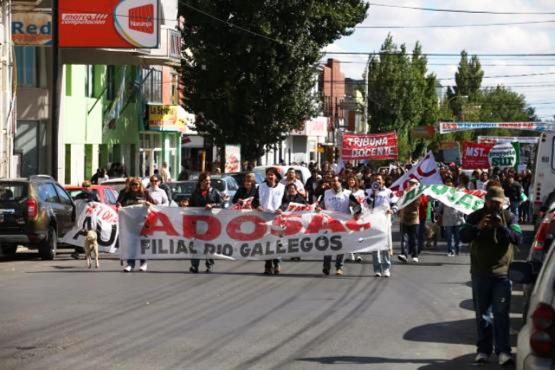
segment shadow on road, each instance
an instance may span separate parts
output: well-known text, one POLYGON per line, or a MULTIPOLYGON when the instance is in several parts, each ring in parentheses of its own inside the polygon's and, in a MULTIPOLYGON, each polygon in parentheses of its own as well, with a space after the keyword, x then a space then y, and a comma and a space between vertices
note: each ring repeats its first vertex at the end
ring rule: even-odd
MULTIPOLYGON (((472 353, 449 360, 441 359, 410 359, 394 358, 363 356, 338 356, 320 357, 302 358, 297 361, 315 362, 324 365, 355 365, 388 364, 423 364, 418 370, 453 370, 474 369, 478 368, 485 369, 498 369, 499 367, 495 361, 495 357, 493 355, 490 363, 483 365, 477 365, 473 364, 475 354, 472 353)), ((503 367, 508 370, 515 367, 503 367)))

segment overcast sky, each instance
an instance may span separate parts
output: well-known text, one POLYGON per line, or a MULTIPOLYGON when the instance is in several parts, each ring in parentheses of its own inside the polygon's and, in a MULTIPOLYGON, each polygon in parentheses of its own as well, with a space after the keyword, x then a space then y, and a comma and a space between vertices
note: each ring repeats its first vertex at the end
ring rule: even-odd
MULTIPOLYGON (((495 53, 555 53, 555 0, 431 0, 427 1, 407 0, 376 0, 375 3, 394 5, 471 10, 481 10, 511 12, 550 12, 554 14, 526 15, 469 14, 438 12, 370 6, 367 18, 358 26, 413 26, 503 23, 553 20, 553 23, 483 27, 394 29, 369 29, 357 28, 352 35, 339 40, 324 50, 329 51, 360 52, 378 51, 388 33, 392 34, 396 44, 405 43, 410 52, 417 40, 421 42, 424 53, 458 53, 465 48, 470 54, 495 53)), ((555 57, 480 57, 485 76, 529 74, 545 74, 538 76, 484 78, 482 86, 502 84, 524 95, 528 103, 535 108, 538 116, 543 120, 551 120, 555 112, 555 57)), ((460 57, 435 57, 428 57, 429 71, 434 72, 439 79, 454 77, 460 57)), ((343 62, 342 69, 347 77, 361 79, 367 56, 343 55, 330 55, 324 55, 324 60, 331 56, 343 62)), ((443 85, 454 85, 454 79, 441 81, 443 85)))

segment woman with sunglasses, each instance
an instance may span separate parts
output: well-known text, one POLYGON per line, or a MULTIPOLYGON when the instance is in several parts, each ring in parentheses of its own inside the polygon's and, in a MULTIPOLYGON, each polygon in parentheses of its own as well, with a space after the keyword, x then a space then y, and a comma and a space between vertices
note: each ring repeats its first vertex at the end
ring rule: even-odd
MULTIPOLYGON (((122 193, 121 197, 118 200, 117 207, 124 207, 143 204, 141 205, 149 206, 154 203, 153 199, 151 198, 149 194, 144 188, 139 177, 130 178, 130 179, 126 188, 122 193)), ((134 269, 135 265, 135 259, 127 259, 127 265, 123 271, 126 272, 130 272, 134 269)), ((147 271, 147 261, 143 259, 139 261, 141 264, 139 270, 143 272, 147 271)))
POLYGON ((150 177, 150 185, 147 190, 148 193, 153 200, 153 204, 158 205, 165 206, 169 206, 170 204, 168 196, 164 190, 160 188, 160 178, 154 175, 150 177))
MULTIPOLYGON (((223 203, 223 199, 219 191, 211 186, 211 178, 209 172, 202 172, 199 176, 197 185, 191 196, 190 205, 192 207, 203 207, 209 210, 213 208, 221 208, 223 203)), ((195 273, 199 273, 199 259, 191 259, 191 263, 190 272, 195 273)), ((206 259, 206 272, 209 273, 214 271, 214 259, 206 259)))

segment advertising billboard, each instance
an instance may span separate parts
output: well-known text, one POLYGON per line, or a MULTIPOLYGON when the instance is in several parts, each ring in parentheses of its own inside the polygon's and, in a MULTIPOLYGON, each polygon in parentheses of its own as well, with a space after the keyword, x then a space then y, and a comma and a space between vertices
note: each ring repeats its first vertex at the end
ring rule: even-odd
POLYGON ((158 0, 97 0, 93 1, 71 0, 59 0, 59 47, 123 48, 157 48, 159 43, 160 18, 158 0))
POLYGON ((17 12, 12 14, 12 40, 15 45, 38 46, 51 46, 52 42, 52 14, 41 12, 17 12))

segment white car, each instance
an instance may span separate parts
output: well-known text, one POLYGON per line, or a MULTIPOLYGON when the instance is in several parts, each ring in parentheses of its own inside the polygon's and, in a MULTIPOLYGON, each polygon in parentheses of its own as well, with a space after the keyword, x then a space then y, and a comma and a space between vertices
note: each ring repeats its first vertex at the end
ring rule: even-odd
POLYGON ((278 165, 273 166, 258 166, 253 169, 253 173, 259 174, 265 178, 266 174, 265 172, 267 168, 271 167, 275 167, 283 178, 289 168, 293 168, 297 174, 297 178, 301 181, 303 185, 307 183, 306 182, 311 175, 310 171, 307 167, 295 165, 286 166, 278 165))
POLYGON ((550 370, 555 368, 555 253, 555 241, 552 241, 544 261, 542 268, 536 278, 533 273, 532 263, 518 261, 511 264, 510 272, 511 280, 516 283, 529 284, 535 280, 535 286, 530 296, 529 308, 526 315, 527 319, 518 336, 516 362, 517 370, 550 370))

